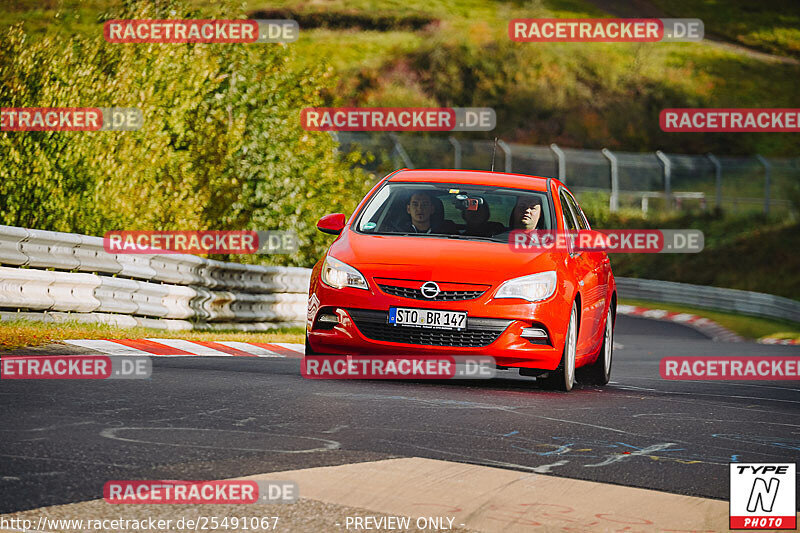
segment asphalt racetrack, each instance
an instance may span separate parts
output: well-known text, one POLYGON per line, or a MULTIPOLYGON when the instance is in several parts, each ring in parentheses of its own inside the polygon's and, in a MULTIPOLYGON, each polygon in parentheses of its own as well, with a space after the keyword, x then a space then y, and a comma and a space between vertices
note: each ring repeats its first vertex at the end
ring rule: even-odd
MULTIPOLYGON (((797 381, 705 382, 664 381, 659 376, 659 360, 666 356, 764 356, 797 355, 798 347, 712 342, 693 330, 677 324, 620 316, 617 323, 612 383, 604 388, 578 386, 568 394, 539 389, 533 379, 511 375, 488 381, 383 381, 307 380, 300 376, 300 359, 185 357, 154 357, 152 379, 103 381, 59 380, 2 380, 0 420, 0 513, 101 498, 104 482, 114 479, 215 479, 402 457, 437 459, 728 500, 728 462, 792 462, 800 457, 800 392, 797 381)), ((64 345, 62 353, 92 353, 64 345)))

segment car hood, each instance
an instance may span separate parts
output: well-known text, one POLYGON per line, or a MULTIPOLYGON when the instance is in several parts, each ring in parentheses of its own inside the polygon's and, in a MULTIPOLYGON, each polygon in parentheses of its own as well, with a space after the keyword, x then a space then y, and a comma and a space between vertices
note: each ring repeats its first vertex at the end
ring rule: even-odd
POLYGON ((329 254, 358 269, 368 277, 380 277, 400 279, 492 283, 532 273, 556 269, 558 261, 563 254, 547 252, 515 252, 505 243, 427 237, 363 235, 346 230, 343 234, 331 247, 329 254))

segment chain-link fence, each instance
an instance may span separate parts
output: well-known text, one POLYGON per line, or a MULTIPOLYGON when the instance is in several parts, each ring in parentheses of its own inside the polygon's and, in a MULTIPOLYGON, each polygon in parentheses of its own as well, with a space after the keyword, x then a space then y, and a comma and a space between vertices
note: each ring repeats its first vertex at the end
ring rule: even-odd
POLYGON ((610 209, 614 211, 622 207, 641 209, 645 213, 651 210, 722 208, 733 212, 758 211, 775 215, 797 214, 797 204, 800 193, 800 158, 764 158, 758 155, 748 157, 651 153, 639 153, 603 150, 591 150, 527 145, 512 143, 468 140, 463 139, 376 133, 337 133, 341 149, 347 151, 357 149, 374 156, 366 166, 369 170, 386 173, 398 168, 451 168, 490 170, 494 153, 494 170, 558 178, 579 196, 590 193, 607 196, 610 209))

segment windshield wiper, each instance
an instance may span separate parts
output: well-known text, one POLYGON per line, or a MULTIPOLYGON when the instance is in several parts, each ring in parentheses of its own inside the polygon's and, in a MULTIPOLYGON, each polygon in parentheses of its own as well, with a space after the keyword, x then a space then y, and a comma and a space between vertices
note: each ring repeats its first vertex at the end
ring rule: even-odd
POLYGON ((473 240, 479 240, 493 242, 503 242, 502 240, 498 240, 492 237, 479 236, 465 235, 455 234, 457 235, 449 234, 444 236, 448 238, 456 239, 473 240))
POLYGON ((371 235, 401 236, 417 236, 438 237, 445 236, 445 234, 429 233, 405 232, 388 232, 384 233, 375 233, 371 235))
POLYGON ((433 237, 469 240, 478 240, 492 242, 505 242, 505 241, 490 237, 474 236, 455 234, 433 233, 400 232, 384 232, 380 233, 368 233, 368 235, 385 236, 410 236, 433 237))

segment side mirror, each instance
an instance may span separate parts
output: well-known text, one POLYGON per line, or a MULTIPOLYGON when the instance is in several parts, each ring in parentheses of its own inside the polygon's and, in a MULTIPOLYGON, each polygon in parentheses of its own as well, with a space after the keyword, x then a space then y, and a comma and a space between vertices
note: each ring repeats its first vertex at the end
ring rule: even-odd
POLYGON ((317 227, 321 232, 334 235, 337 235, 341 233, 345 225, 346 219, 345 215, 340 213, 336 213, 323 216, 317 223, 317 227))

